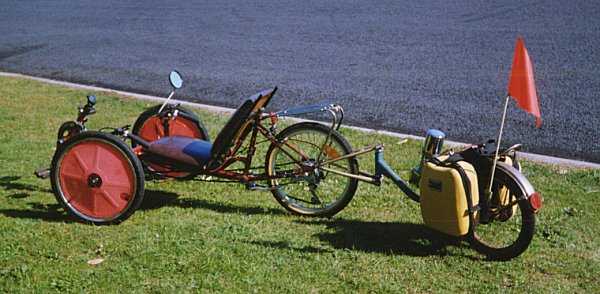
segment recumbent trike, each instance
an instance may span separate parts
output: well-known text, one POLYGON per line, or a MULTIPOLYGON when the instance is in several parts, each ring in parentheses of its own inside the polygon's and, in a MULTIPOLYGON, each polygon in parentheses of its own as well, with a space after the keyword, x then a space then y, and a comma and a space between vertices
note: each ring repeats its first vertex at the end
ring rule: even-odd
POLYGON ((59 129, 57 147, 50 168, 35 171, 39 178, 50 177, 54 193, 59 203, 72 215, 83 221, 98 224, 118 223, 132 215, 142 202, 144 194, 144 180, 149 179, 176 178, 182 180, 198 179, 209 181, 242 182, 248 189, 270 191, 281 205, 292 213, 308 216, 330 217, 342 210, 353 198, 359 181, 380 185, 384 176, 388 177, 411 199, 421 203, 422 216, 428 226, 450 235, 466 237, 477 251, 496 259, 507 259, 521 254, 532 240, 536 212, 541 206, 541 197, 521 173, 515 151, 518 145, 502 150, 490 195, 484 193, 485 185, 476 185, 490 180, 489 170, 494 142, 471 147, 456 153, 449 151, 442 155, 443 133, 434 131, 428 133, 419 167, 413 171, 412 183, 421 186, 421 195, 417 194, 383 160, 383 145, 375 145, 355 151, 339 132, 344 113, 340 105, 324 104, 288 109, 276 112, 264 112, 265 108, 276 92, 276 88, 262 91, 242 102, 212 143, 200 119, 191 110, 168 103, 183 82, 179 73, 173 70, 169 79, 174 89, 164 103, 148 109, 140 115, 130 131, 128 126, 91 131, 86 129, 87 116, 95 113, 95 96, 88 96, 87 104, 79 109, 77 120, 63 123, 59 129), (331 125, 314 122, 295 123, 278 132, 278 118, 325 111, 331 115, 331 125), (375 174, 359 171, 357 156, 372 152, 375 156, 375 174), (263 166, 253 166, 257 144, 269 144, 263 166))

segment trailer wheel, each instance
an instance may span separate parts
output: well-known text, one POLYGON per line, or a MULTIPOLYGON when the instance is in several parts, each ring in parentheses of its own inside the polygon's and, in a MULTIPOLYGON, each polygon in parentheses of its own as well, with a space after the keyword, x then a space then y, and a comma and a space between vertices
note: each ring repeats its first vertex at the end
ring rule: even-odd
POLYGON ((529 246, 532 240, 535 229, 535 214, 527 200, 525 193, 515 181, 500 168, 496 173, 493 184, 493 192, 498 193, 503 189, 508 189, 502 193, 508 193, 508 200, 497 203, 496 202, 491 210, 492 215, 489 222, 485 224, 479 223, 478 220, 471 224, 472 233, 470 240, 471 246, 477 251, 485 255, 492 260, 508 260, 518 256, 524 252, 529 246))

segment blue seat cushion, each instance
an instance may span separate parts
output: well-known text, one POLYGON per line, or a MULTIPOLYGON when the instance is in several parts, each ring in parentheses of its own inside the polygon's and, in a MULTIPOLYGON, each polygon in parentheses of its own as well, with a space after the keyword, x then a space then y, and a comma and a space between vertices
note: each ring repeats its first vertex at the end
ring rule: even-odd
POLYGON ((211 157, 212 144, 210 142, 203 140, 196 139, 187 144, 183 150, 183 154, 184 153, 191 156, 199 162, 203 164, 207 162, 211 157))
POLYGON ((212 144, 208 141, 201 140, 187 137, 175 136, 168 137, 164 137, 158 140, 151 142, 148 151, 166 158, 190 165, 199 166, 203 166, 210 160, 211 156, 212 144))

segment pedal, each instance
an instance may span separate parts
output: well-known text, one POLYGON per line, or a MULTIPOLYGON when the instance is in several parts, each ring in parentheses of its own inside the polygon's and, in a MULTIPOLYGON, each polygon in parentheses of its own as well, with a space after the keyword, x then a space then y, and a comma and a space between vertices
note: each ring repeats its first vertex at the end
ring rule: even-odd
POLYGON ((34 172, 35 176, 41 179, 45 179, 49 178, 50 174, 50 169, 48 168, 39 168, 34 172))

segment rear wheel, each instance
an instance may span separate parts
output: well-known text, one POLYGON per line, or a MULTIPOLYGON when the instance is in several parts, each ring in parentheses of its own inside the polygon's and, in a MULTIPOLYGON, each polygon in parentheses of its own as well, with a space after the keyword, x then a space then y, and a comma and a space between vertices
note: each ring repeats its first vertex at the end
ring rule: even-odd
MULTIPOLYGON (((165 130, 163 121, 157 112, 161 106, 160 104, 148 109, 141 114, 133 125, 132 133, 139 136, 149 142, 157 140, 165 136, 179 136, 195 138, 203 140, 209 140, 208 132, 198 117, 190 110, 180 106, 175 106, 181 115, 168 121, 168 130, 165 130)), ((144 164, 149 172, 157 172, 168 177, 183 178, 188 177, 190 173, 174 171, 167 166, 152 162, 146 161, 142 159, 144 164)), ((132 147, 136 147, 135 141, 132 141, 132 147)))
POLYGON ((528 196, 513 179, 501 170, 497 170, 492 188, 493 194, 491 198, 490 209, 490 219, 488 223, 484 224, 478 223, 472 224, 473 232, 471 242, 472 247, 479 252, 494 260, 507 260, 516 257, 525 251, 531 242, 533 237, 535 226, 535 214, 525 197, 528 196))
POLYGON ((299 123, 284 129, 277 137, 280 142, 286 142, 279 146, 272 144, 267 152, 266 161, 266 171, 269 176, 276 176, 282 178, 270 180, 270 184, 275 199, 288 210, 297 214, 311 216, 332 216, 342 210, 352 199, 357 188, 357 180, 330 171, 332 170, 352 174, 358 174, 358 164, 355 158, 348 158, 329 163, 327 161, 351 153, 351 147, 339 132, 317 123, 299 123))
POLYGON ((120 222, 132 215, 142 202, 144 193, 144 176, 141 163, 125 143, 113 135, 92 131, 79 133, 69 140, 58 150, 53 159, 51 171, 51 181, 53 190, 58 201, 70 214, 84 221, 96 224, 107 224, 120 222))

